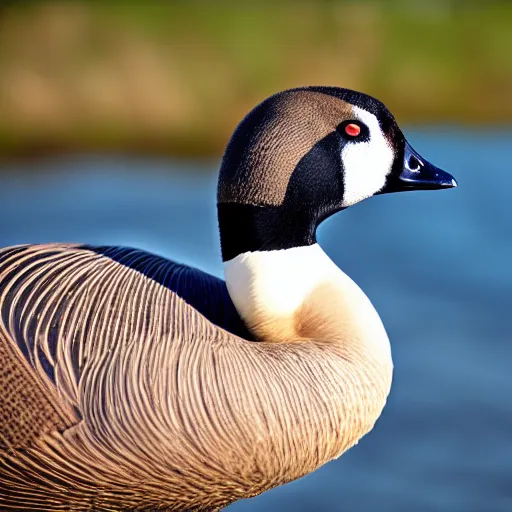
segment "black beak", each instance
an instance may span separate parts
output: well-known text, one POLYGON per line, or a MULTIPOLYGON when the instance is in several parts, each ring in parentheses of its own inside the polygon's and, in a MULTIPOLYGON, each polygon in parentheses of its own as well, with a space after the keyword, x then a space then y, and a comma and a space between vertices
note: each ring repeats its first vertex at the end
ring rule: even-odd
POLYGON ((402 169, 392 173, 388 178, 385 186, 380 192, 381 194, 386 193, 413 190, 432 190, 450 188, 457 186, 457 182, 450 174, 436 167, 424 159, 405 141, 404 156, 402 169))

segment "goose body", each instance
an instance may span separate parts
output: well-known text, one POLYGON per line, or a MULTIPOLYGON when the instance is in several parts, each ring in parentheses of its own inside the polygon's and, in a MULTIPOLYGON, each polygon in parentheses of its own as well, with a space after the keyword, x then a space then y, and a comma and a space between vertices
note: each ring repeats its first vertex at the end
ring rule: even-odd
POLYGON ((0 510, 213 510, 303 476, 346 451, 370 431, 385 405, 392 381, 392 361, 388 338, 379 316, 362 290, 334 264, 315 241, 316 225, 327 216, 374 194, 416 188, 443 188, 455 185, 452 177, 423 160, 407 144, 391 115, 379 101, 352 90, 316 87, 285 91, 262 102, 238 126, 227 148, 220 171, 218 195, 219 222, 226 281, 197 270, 136 249, 62 244, 16 246, 0 251, 0 510))

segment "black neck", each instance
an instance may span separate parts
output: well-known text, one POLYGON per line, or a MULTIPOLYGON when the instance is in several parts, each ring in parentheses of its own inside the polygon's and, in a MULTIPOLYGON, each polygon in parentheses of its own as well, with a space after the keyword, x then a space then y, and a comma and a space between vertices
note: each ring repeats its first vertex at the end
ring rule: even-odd
POLYGON ((244 205, 233 203, 218 204, 218 215, 220 230, 222 255, 223 261, 227 261, 243 253, 251 251, 265 251, 285 249, 295 247, 313 245, 316 241, 315 233, 317 223, 313 212, 309 212, 305 209, 299 212, 294 212, 293 217, 284 207, 244 205))
POLYGON ((329 207, 313 211, 305 207, 299 210, 287 208, 283 206, 257 206, 232 203, 218 204, 218 215, 220 231, 222 258, 224 262, 246 252, 279 250, 311 245, 316 243, 316 229, 320 222, 328 216, 341 209, 329 207))

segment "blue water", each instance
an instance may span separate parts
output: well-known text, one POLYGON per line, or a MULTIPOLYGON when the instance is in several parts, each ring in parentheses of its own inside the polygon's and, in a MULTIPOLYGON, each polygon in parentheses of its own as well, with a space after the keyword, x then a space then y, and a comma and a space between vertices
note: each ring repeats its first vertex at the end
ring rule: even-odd
MULTIPOLYGON (((406 193, 375 197, 326 221, 319 230, 319 241, 335 261, 364 289, 379 310, 391 339, 395 364, 394 382, 388 405, 373 431, 344 456, 304 478, 253 499, 231 505, 230 512, 267 511, 421 512, 425 511, 472 512, 512 512, 512 274, 512 133, 506 131, 483 135, 445 129, 409 132, 410 143, 424 156, 455 175, 459 182, 458 190, 406 193)), ((221 276, 222 272, 215 214, 215 162, 191 162, 99 156, 55 159, 8 166, 0 176, 0 246, 26 242, 69 241, 136 246, 189 263, 221 276)))

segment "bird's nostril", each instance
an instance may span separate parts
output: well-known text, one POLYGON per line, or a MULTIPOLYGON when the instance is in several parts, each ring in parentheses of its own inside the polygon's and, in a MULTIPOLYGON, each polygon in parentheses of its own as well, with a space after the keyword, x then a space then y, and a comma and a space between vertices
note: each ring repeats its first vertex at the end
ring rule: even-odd
POLYGON ((409 169, 412 171, 418 171, 421 165, 420 161, 413 155, 411 155, 409 159, 409 169))

